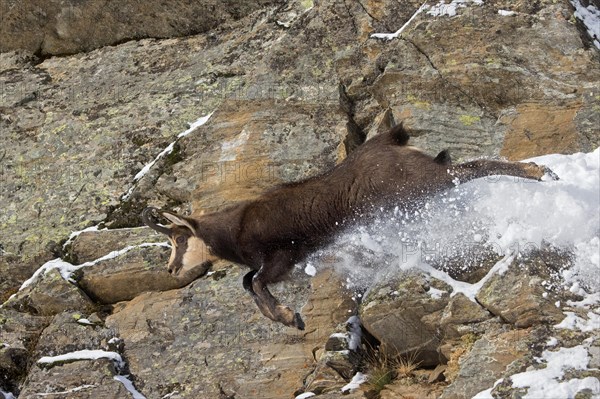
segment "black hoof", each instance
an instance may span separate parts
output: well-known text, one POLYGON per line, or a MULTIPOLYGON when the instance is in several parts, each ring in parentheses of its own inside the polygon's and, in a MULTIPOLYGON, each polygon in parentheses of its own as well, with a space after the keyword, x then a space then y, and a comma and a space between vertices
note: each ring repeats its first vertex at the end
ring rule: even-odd
POLYGON ((295 313, 294 322, 295 326, 300 330, 304 330, 305 328, 305 324, 302 319, 299 313, 295 313))
POLYGON ((545 173, 543 177, 542 176, 542 180, 551 180, 556 181, 560 180, 558 175, 549 168, 544 166, 544 171, 545 173))
POLYGON ((255 295, 254 291, 252 287, 252 282, 254 275, 258 272, 254 270, 252 270, 244 276, 243 281, 243 288, 247 291, 251 293, 253 295, 255 295))

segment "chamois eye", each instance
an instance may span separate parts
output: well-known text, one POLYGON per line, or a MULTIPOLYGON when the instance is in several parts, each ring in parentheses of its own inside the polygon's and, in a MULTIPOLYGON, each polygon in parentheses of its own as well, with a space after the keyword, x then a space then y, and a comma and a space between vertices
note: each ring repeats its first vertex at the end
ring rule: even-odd
POLYGON ((182 244, 186 242, 186 237, 182 236, 178 236, 175 241, 176 241, 176 244, 182 244))

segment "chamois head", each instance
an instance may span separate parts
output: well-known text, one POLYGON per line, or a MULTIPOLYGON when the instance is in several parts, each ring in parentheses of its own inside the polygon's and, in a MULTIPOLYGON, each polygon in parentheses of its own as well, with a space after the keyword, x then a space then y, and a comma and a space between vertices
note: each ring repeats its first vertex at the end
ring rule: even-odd
POLYGON ((155 208, 149 207, 142 212, 142 219, 145 224, 156 231, 167 235, 172 247, 171 255, 167 266, 169 273, 176 275, 183 270, 187 271, 198 266, 216 261, 218 258, 211 253, 210 249, 202 239, 198 235, 198 224, 193 218, 181 216, 167 211, 161 211, 155 208), (159 225, 152 221, 151 212, 156 211, 172 223, 167 226, 159 225))

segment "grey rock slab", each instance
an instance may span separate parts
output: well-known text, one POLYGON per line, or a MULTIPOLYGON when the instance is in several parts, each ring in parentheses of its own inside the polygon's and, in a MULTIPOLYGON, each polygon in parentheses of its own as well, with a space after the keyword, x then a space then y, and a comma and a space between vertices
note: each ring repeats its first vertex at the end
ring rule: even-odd
POLYGON ((174 1, 168 4, 153 1, 141 3, 134 1, 115 2, 111 1, 104 3, 68 1, 64 2, 46 2, 29 0, 12 4, 4 2, 2 6, 0 35, 4 38, 0 44, 0 52, 22 49, 43 55, 62 55, 88 51, 104 46, 117 44, 127 40, 137 40, 148 37, 165 38, 192 35, 212 29, 219 25, 238 19, 252 12, 277 2, 262 0, 248 2, 232 0, 221 3, 211 0, 196 2, 174 1))
POLYGON ((157 181, 156 189, 169 195, 178 195, 192 203, 194 210, 214 210, 231 203, 253 198, 277 184, 293 181, 316 175, 332 167, 344 157, 343 141, 346 136, 347 115, 336 105, 305 104, 295 101, 281 103, 265 100, 252 102, 244 101, 225 101, 200 134, 181 140, 181 151, 187 161, 174 165, 172 174, 162 177, 157 181))
POLYGON ((528 347, 531 343, 530 330, 511 330, 493 329, 476 341, 469 352, 460 359, 460 368, 457 376, 453 381, 444 391, 439 399, 461 399, 467 397, 471 397, 480 392, 493 386, 496 381, 503 377, 509 365, 525 356, 529 351, 528 347))
POLYGON ((150 243, 164 243, 168 242, 167 237, 147 227, 131 228, 93 231, 85 232, 78 235, 72 242, 67 252, 70 259, 78 264, 92 261, 100 258, 108 254, 113 251, 121 250, 126 247, 150 243))
MULTIPOLYGON (((391 355, 415 354, 417 361, 421 362, 422 366, 435 366, 446 361, 443 355, 439 352, 442 336, 438 331, 439 323, 443 310, 449 302, 449 294, 438 297, 433 296, 428 292, 430 285, 427 277, 418 273, 407 273, 396 279, 392 279, 372 288, 362 302, 360 312, 360 318, 365 329, 379 341, 391 355)), ((446 292, 452 291, 448 286, 446 292)))
POLYGON ((83 350, 109 350, 109 341, 117 335, 115 331, 105 327, 102 323, 98 324, 88 324, 86 320, 89 320, 90 313, 77 312, 63 312, 53 317, 51 321, 39 337, 32 355, 34 362, 45 356, 57 356, 72 352, 83 350))
POLYGON ((32 363, 34 350, 37 342, 44 329, 51 321, 51 317, 41 316, 36 316, 19 312, 3 307, 0 310, 0 381, 3 388, 11 392, 17 392, 20 384, 26 376, 28 369, 28 365, 32 363))
POLYGON ((46 370, 34 365, 19 395, 20 398, 35 398, 43 396, 50 396, 56 398, 66 399, 131 398, 132 396, 121 382, 115 380, 116 371, 111 360, 101 359, 97 360, 85 360, 59 365, 46 370))
POLYGON ((490 312, 519 328, 524 328, 540 324, 558 324, 565 316, 555 303, 557 298, 556 293, 548 293, 542 283, 546 281, 551 281, 551 277, 556 271, 544 261, 540 255, 533 255, 533 257, 523 261, 515 260, 505 273, 493 275, 481 288, 476 297, 477 301, 490 312))
POLYGON ((107 359, 63 361, 48 365, 37 362, 43 357, 51 357, 63 355, 85 350, 119 351, 118 342, 113 340, 116 335, 115 331, 104 327, 100 319, 98 324, 89 324, 87 317, 94 318, 87 313, 65 312, 54 316, 40 335, 36 337, 35 346, 28 358, 28 372, 27 377, 21 384, 19 397, 29 398, 52 395, 56 397, 67 398, 128 397, 131 396, 120 382, 114 380, 114 376, 126 370, 121 369, 122 364, 116 364, 113 360, 107 359))
POLYGON ((305 276, 297 276, 292 280, 273 287, 272 294, 283 302, 301 311, 307 328, 304 332, 282 326, 267 319, 259 312, 249 295, 242 290, 241 281, 244 271, 235 266, 222 267, 219 279, 209 276, 198 280, 183 289, 142 294, 129 302, 117 305, 114 313, 106 319, 107 326, 117 331, 125 346, 125 355, 142 391, 148 395, 160 397, 176 391, 181 398, 218 397, 221 390, 227 394, 242 397, 281 398, 288 397, 303 386, 304 379, 313 371, 314 363, 313 348, 323 344, 339 323, 344 323, 353 310, 350 298, 337 278, 329 273, 318 274, 310 284, 305 276))
POLYGON ((84 292, 96 301, 103 304, 112 304, 117 302, 130 300, 143 292, 156 291, 163 291, 183 287, 208 271, 210 264, 202 265, 191 270, 182 272, 177 277, 169 274, 166 267, 171 252, 171 248, 159 247, 137 247, 120 256, 81 269, 82 275, 78 282, 84 292))
POLYGON ((53 269, 38 276, 30 285, 19 291, 15 295, 5 302, 3 306, 12 308, 19 311, 26 312, 38 315, 51 316, 69 310, 76 310, 90 313, 95 309, 96 305, 77 285, 65 280, 57 269, 53 269))

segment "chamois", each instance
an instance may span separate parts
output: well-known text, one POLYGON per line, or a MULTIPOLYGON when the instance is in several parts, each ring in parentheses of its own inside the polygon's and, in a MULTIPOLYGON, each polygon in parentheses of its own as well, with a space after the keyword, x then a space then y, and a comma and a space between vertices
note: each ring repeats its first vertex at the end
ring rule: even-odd
POLYGON ((401 124, 384 134, 377 136, 361 145, 337 166, 321 175, 297 182, 279 185, 267 191, 254 200, 240 202, 218 212, 192 217, 188 217, 150 207, 143 211, 142 220, 151 228, 167 235, 172 245, 172 251, 168 266, 169 272, 175 275, 182 269, 188 270, 205 263, 223 259, 248 266, 251 270, 243 279, 243 286, 251 295, 263 315, 284 325, 304 329, 304 323, 299 313, 280 303, 268 290, 267 285, 284 280, 294 265, 303 260, 312 252, 331 241, 340 230, 368 215, 372 210, 388 206, 417 206, 419 199, 452 187, 457 183, 491 175, 506 175, 539 180, 546 174, 556 179, 556 175, 548 168, 531 163, 521 163, 490 160, 477 160, 452 166, 447 150, 441 152, 434 158, 407 144, 409 136, 401 124), (151 214, 156 211, 172 223, 168 227, 152 222, 151 214))

